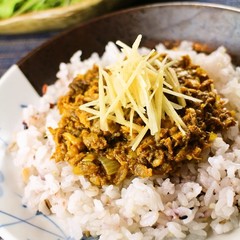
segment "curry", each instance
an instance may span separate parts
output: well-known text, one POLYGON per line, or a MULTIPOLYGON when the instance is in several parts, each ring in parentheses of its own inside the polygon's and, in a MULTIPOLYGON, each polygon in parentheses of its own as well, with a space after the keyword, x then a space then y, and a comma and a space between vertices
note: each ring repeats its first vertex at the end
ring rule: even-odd
MULTIPOLYGON (((69 86, 68 94, 60 98, 57 105, 61 115, 61 119, 56 129, 49 128, 56 145, 55 151, 52 157, 55 161, 67 161, 73 168, 73 173, 86 176, 92 184, 99 186, 110 184, 120 185, 124 179, 137 176, 143 178, 155 175, 167 175, 176 172, 179 166, 188 162, 198 163, 206 160, 209 155, 211 144, 217 135, 235 124, 234 113, 224 108, 224 102, 214 89, 213 81, 202 68, 192 63, 189 56, 184 56, 179 60, 175 61, 171 64, 171 68, 175 73, 179 83, 179 95, 171 94, 170 87, 165 92, 163 97, 171 104, 165 108, 175 107, 174 111, 184 124, 183 130, 167 111, 162 113, 161 126, 158 132, 153 135, 148 128, 137 145, 133 148, 133 140, 138 137, 138 132, 130 128, 134 124, 144 129, 145 123, 136 111, 132 111, 130 107, 122 108, 124 120, 132 122, 131 126, 121 124, 112 118, 106 119, 107 129, 101 129, 100 118, 89 111, 85 111, 81 106, 88 105, 92 102, 96 102, 99 98, 99 82, 100 74, 99 67, 95 66, 85 74, 77 76, 69 86), (183 106, 180 105, 178 96, 186 96, 183 106)), ((160 54, 157 59, 162 62, 166 59, 166 55, 160 54)), ((92 112, 98 110, 93 105, 92 112)), ((151 57, 157 57, 153 53, 151 57)), ((153 64, 153 68, 159 68, 153 64)), ((172 61, 168 58, 167 63, 172 61)))

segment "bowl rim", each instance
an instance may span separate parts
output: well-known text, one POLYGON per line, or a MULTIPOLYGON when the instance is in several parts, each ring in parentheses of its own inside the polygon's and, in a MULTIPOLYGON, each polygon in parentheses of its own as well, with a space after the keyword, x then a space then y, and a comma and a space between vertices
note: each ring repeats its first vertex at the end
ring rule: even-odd
MULTIPOLYGON (((166 10, 174 9, 182 7, 182 9, 207 11, 214 9, 215 12, 220 12, 224 11, 231 15, 233 14, 239 16, 240 9, 219 4, 214 4, 194 2, 173 2, 169 3, 156 3, 137 6, 119 10, 97 17, 91 19, 85 22, 80 22, 66 30, 63 31, 50 38, 31 51, 18 61, 17 60, 16 64, 41 96, 42 92, 42 79, 45 78, 48 84, 52 84, 56 79, 56 73, 58 72, 60 63, 63 62, 67 63, 73 54, 78 50, 82 50, 82 59, 89 57, 91 53, 96 51, 89 52, 83 49, 79 46, 75 44, 71 47, 66 50, 66 53, 61 53, 57 54, 58 58, 58 64, 54 59, 50 61, 52 65, 51 70, 49 71, 38 63, 39 59, 45 60, 49 55, 51 51, 62 51, 61 46, 70 44, 73 35, 81 35, 81 31, 84 32, 93 26, 97 27, 98 23, 100 24, 103 22, 108 22, 108 20, 115 19, 123 17, 127 15, 131 16, 131 14, 143 13, 149 10, 159 9, 164 10, 162 9, 166 8, 166 10), (37 71, 39 73, 37 77, 34 75, 37 71), (39 66, 42 71, 39 72, 39 66)), ((209 46, 208 52, 214 50, 214 46, 209 46)), ((147 44, 155 44, 155 42, 150 42, 147 44)), ((116 40, 110 39, 108 41, 114 41, 116 40)), ((101 55, 101 51, 97 53, 101 55)))
POLYGON ((82 23, 78 23, 68 29, 61 31, 54 36, 44 42, 30 52, 24 56, 19 60, 15 63, 19 66, 20 66, 28 59, 37 52, 39 51, 46 46, 60 38, 61 38, 67 35, 73 31, 77 29, 82 28, 102 20, 110 18, 114 16, 118 16, 140 10, 149 9, 147 8, 166 7, 176 7, 187 6, 191 7, 212 8, 222 10, 232 11, 233 12, 240 13, 240 8, 230 6, 221 4, 211 3, 193 2, 183 1, 185 2, 158 3, 146 4, 123 9, 111 12, 94 18, 82 23))

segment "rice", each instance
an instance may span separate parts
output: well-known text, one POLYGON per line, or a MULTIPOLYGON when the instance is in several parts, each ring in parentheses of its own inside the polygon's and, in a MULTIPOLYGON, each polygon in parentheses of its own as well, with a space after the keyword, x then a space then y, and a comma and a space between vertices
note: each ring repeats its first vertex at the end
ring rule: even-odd
MULTIPOLYGON (((109 43, 102 57, 95 53, 87 60, 81 61, 81 50, 74 54, 69 63, 61 63, 55 84, 47 87, 47 92, 40 100, 37 106, 29 106, 23 110, 23 120, 27 125, 29 129, 21 130, 16 134, 17 150, 14 154, 14 161, 22 175, 24 191, 23 204, 35 211, 41 211, 46 214, 53 214, 61 220, 68 235, 77 240, 86 232, 93 236, 99 236, 99 240, 116 239, 146 240, 155 239, 181 239, 186 238, 205 239, 211 231, 217 234, 223 234, 239 226, 240 184, 240 137, 238 124, 230 129, 223 137, 220 133, 212 145, 213 156, 209 157, 207 162, 201 163, 197 166, 190 164, 183 166, 179 176, 163 179, 155 176, 148 179, 137 178, 125 180, 122 188, 111 185, 100 188, 94 186, 82 176, 74 175, 70 166, 65 162, 56 162, 50 159, 54 149, 54 142, 49 132, 48 127, 56 128, 60 117, 56 108, 50 108, 50 103, 56 103, 58 97, 67 92, 68 85, 77 74, 86 72, 94 64, 105 66, 114 63, 120 53, 115 44, 109 43), (47 206, 51 206, 50 212, 47 206)), ((167 52, 174 60, 187 53, 191 58, 194 64, 198 64, 206 70, 211 78, 213 78, 216 89, 227 100, 227 105, 236 111, 236 119, 240 121, 240 82, 240 68, 235 68, 231 63, 231 59, 224 47, 220 47, 209 55, 195 52, 190 42, 183 41, 177 50, 167 50, 161 43, 155 48, 160 52, 167 52)), ((141 48, 142 53, 150 52, 145 48, 141 48)))

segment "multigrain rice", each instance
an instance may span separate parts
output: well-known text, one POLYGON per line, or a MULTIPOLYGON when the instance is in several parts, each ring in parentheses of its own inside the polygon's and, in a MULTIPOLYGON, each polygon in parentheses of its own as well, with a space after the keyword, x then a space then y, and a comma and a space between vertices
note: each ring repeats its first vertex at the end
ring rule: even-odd
MULTIPOLYGON (((77 74, 85 72, 95 64, 105 66, 114 63, 120 53, 114 43, 109 43, 103 56, 99 57, 95 52, 88 60, 80 60, 81 50, 74 54, 69 63, 60 63, 60 71, 56 74, 58 79, 54 85, 48 86, 46 94, 41 98, 37 106, 29 106, 23 110, 23 121, 28 128, 17 133, 16 138, 17 149, 14 155, 15 163, 23 173, 24 193, 23 202, 28 208, 41 211, 46 214, 54 214, 62 221, 66 232, 76 240, 81 238, 86 231, 93 236, 100 236, 100 239, 130 239, 135 240, 146 239, 179 239, 190 237, 197 239, 205 239, 210 231, 221 235, 239 226, 240 184, 240 137, 238 124, 227 131, 223 136, 219 134, 213 143, 211 148, 213 155, 209 157, 207 162, 201 163, 197 166, 191 163, 182 167, 180 175, 170 178, 153 177, 149 179, 136 178, 125 180, 122 187, 110 185, 99 188, 91 184, 82 176, 74 175, 70 166, 65 162, 56 162, 50 158, 54 151, 54 142, 49 132, 48 127, 56 128, 60 117, 56 107, 52 108, 52 103, 56 103, 59 96, 65 94, 68 90, 68 85, 77 74)), ((177 50, 167 50, 161 43, 156 48, 158 52, 167 52, 171 58, 175 59, 187 54, 191 57, 193 63, 199 65, 207 71, 217 90, 225 100, 228 107, 236 111, 236 119, 240 120, 240 68, 235 68, 231 63, 231 59, 223 46, 208 55, 196 53, 193 49, 191 43, 183 41, 177 50)), ((147 53, 149 49, 141 48, 142 53, 147 53)))

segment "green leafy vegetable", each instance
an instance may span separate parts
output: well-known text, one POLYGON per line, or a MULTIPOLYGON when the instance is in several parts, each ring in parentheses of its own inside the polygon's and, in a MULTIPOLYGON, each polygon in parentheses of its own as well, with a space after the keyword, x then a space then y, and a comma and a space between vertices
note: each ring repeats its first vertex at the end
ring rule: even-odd
POLYGON ((0 19, 4 19, 9 18, 13 16, 16 16, 29 12, 44 10, 53 8, 58 7, 68 6, 72 4, 74 4, 81 1, 82 0, 0 0, 0 19))
POLYGON ((2 19, 11 17, 14 13, 14 9, 18 6, 18 4, 23 2, 25 1, 19 0, 3 0, 1 1, 0 2, 0 20, 2 17, 2 19))

